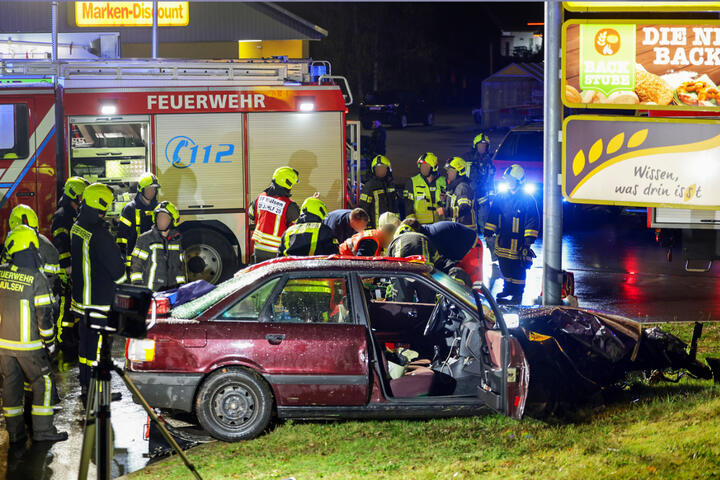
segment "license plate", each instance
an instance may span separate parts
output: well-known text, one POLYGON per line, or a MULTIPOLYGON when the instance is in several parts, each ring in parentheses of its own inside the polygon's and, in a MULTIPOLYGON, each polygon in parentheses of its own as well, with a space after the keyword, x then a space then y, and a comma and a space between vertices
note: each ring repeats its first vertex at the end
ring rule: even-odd
POLYGON ((369 107, 369 110, 376 111, 382 110, 380 109, 383 107, 369 107))

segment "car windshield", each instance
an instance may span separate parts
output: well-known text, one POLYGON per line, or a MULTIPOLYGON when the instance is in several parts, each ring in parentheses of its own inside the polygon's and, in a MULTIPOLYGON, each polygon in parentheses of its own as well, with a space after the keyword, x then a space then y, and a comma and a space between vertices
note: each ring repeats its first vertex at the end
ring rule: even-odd
POLYGON ((436 271, 432 274, 432 278, 449 290, 466 303, 470 307, 477 310, 477 306, 473 292, 466 286, 462 284, 440 271, 436 271))
POLYGON ((522 162, 542 162, 543 158, 543 131, 512 131, 505 139, 500 146, 496 154, 495 159, 522 162))
POLYGON ((393 91, 388 91, 384 92, 376 92, 370 93, 366 95, 364 103, 369 104, 391 104, 398 103, 402 100, 402 96, 399 92, 393 91))

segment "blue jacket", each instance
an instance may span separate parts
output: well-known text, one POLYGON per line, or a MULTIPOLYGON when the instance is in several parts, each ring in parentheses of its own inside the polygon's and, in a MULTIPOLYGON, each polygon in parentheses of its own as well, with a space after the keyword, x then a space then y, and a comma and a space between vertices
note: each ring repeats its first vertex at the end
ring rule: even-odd
POLYGON ((344 241, 357 233, 350 225, 350 217, 351 209, 339 209, 329 212, 323 222, 326 225, 332 230, 335 237, 339 243, 345 242, 344 241))
POLYGON ((451 260, 460 261, 470 250, 475 244, 477 240, 477 232, 459 223, 450 221, 440 221, 432 224, 423 225, 421 232, 428 236, 436 247, 440 254, 451 260))

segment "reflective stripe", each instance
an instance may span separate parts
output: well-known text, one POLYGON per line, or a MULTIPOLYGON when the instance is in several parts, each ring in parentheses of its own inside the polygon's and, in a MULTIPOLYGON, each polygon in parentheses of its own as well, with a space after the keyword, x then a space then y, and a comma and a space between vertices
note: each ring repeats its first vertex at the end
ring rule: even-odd
POLYGON ((132 281, 141 281, 142 279, 142 273, 140 272, 135 272, 131 274, 130 279, 132 281))
POLYGON ((119 244, 127 244, 128 242, 127 238, 119 237, 116 240, 116 242, 119 244))
POLYGON ((127 275, 126 273, 122 273, 124 274, 114 282, 117 284, 121 284, 124 283, 127 279, 127 275))
POLYGON ((48 329, 39 329, 39 332, 42 337, 52 337, 53 335, 54 329, 52 328, 48 329))
POLYGON ((3 407, 3 413, 5 417, 13 417, 23 415, 24 409, 22 405, 21 406, 11 407, 3 407))
POLYGON ((36 307, 46 305, 50 305, 52 302, 52 297, 48 294, 44 294, 46 295, 35 296, 34 299, 34 306, 36 307))
POLYGON ((524 233, 524 236, 530 236, 537 237, 538 235, 538 230, 526 229, 524 233))
POLYGON ((513 217, 512 222, 512 232, 514 233, 518 233, 519 231, 519 222, 520 218, 518 217, 513 217))
POLYGON ((26 344, 30 342, 31 335, 30 334, 30 318, 31 320, 30 304, 29 300, 25 299, 20 300, 21 310, 21 343, 26 344))
POLYGON ((131 256, 136 256, 142 260, 146 260, 148 258, 149 254, 149 253, 136 247, 132 252, 131 256))
POLYGON ((21 342, 13 341, 5 339, 0 339, 0 348, 18 351, 26 351, 39 349, 43 348, 43 343, 39 340, 28 342, 21 342))
POLYGON ((177 284, 181 284, 186 283, 186 279, 185 276, 176 276, 176 280, 175 280, 177 284))
POLYGON ((496 225, 488 222, 485 223, 484 229, 492 231, 496 231, 497 227, 496 225))
POLYGON ((71 257, 71 254, 68 252, 64 253, 61 253, 59 256, 59 260, 63 260, 71 257))
POLYGON ((138 237, 141 233, 141 214, 139 209, 135 208, 135 222, 136 234, 138 237))
POLYGON ((49 416, 54 414, 52 406, 47 407, 41 406, 32 405, 31 414, 37 416, 49 416))
POLYGON ((59 264, 46 264, 40 269, 44 273, 53 274, 57 275, 61 273, 61 269, 59 264))
POLYGON ((157 249, 152 247, 154 247, 157 245, 151 245, 150 247, 152 251, 152 255, 151 266, 148 278, 147 284, 147 288, 153 290, 153 286, 155 279, 156 272, 157 266, 157 249))
MULTIPOLYGON (((52 381, 49 374, 43 375, 45 389, 44 394, 43 407, 51 407, 51 403, 52 381)), ((52 413, 52 408, 51 411, 52 413)))
POLYGON ((66 228, 60 227, 62 228, 58 228, 53 231, 52 232, 52 236, 55 237, 62 234, 69 234, 68 230, 66 228))
POLYGON ((169 249, 167 250, 178 251, 180 250, 180 245, 178 244, 169 244, 167 248, 169 249))
POLYGON ((122 216, 120 216, 119 219, 119 221, 129 227, 132 227, 132 222, 126 218, 122 216))

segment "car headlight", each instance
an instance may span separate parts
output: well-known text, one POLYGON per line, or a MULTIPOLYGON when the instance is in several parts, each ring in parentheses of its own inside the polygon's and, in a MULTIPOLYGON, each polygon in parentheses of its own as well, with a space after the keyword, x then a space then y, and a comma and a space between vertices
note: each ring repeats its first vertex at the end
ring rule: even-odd
POLYGON ((505 193, 509 191, 509 184, 506 182, 502 182, 498 184, 497 188, 499 193, 505 193))
POLYGON ((526 183, 523 187, 524 192, 530 195, 532 195, 536 192, 537 188, 535 184, 531 183, 526 183))
POLYGON ((504 313, 503 318, 508 329, 518 328, 520 323, 519 315, 517 314, 505 314, 504 313))

